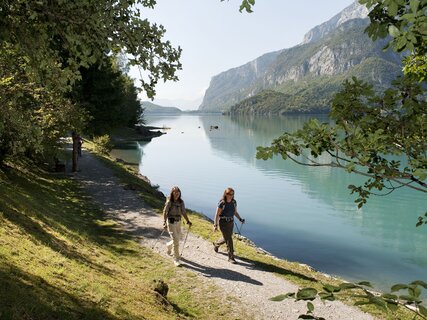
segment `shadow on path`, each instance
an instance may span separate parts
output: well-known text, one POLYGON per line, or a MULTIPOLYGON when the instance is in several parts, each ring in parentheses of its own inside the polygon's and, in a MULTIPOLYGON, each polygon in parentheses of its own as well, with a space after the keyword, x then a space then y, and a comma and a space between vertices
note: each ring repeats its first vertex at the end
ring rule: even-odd
POLYGON ((261 286, 264 284, 238 272, 228 269, 218 269, 203 265, 197 263, 186 259, 182 258, 182 266, 188 269, 191 269, 201 274, 206 277, 213 278, 221 278, 227 280, 235 281, 239 281, 261 286))
POLYGON ((318 280, 312 277, 303 274, 298 272, 293 271, 277 266, 267 263, 259 261, 242 258, 239 257, 239 259, 248 263, 248 268, 251 269, 267 272, 270 272, 286 276, 290 276, 298 278, 303 280, 315 282, 318 282, 318 280))

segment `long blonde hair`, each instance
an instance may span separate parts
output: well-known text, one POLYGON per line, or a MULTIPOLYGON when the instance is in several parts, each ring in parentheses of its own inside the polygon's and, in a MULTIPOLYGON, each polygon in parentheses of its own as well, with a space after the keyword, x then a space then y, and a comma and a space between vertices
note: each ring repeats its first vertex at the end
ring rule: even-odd
POLYGON ((178 186, 174 186, 174 188, 173 186, 170 193, 169 200, 172 202, 177 202, 182 203, 181 195, 181 191, 178 186), (179 191, 179 195, 177 199, 175 199, 173 192, 175 191, 179 191))
POLYGON ((235 192, 233 188, 229 187, 225 189, 223 195, 222 199, 221 200, 225 202, 226 202, 227 198, 226 200, 226 195, 232 192, 233 194, 233 200, 234 198, 234 194, 235 192))

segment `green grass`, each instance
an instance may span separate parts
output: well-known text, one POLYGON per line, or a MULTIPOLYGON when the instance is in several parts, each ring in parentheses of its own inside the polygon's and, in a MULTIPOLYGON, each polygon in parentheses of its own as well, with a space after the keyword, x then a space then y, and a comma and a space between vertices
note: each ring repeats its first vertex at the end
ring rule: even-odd
MULTIPOLYGON (((25 170, 26 166, 10 164, 0 170, 0 286, 0 319, 183 319, 187 318, 208 319, 236 319, 226 314, 231 305, 219 290, 200 281, 190 271, 175 268, 169 261, 140 246, 137 241, 122 231, 114 221, 107 220, 100 209, 92 204, 75 181, 64 176, 49 174, 39 170, 25 170), (154 291, 154 280, 160 278, 168 284, 169 292, 166 301, 154 291)), ((233 310, 239 315, 240 310, 233 310)))

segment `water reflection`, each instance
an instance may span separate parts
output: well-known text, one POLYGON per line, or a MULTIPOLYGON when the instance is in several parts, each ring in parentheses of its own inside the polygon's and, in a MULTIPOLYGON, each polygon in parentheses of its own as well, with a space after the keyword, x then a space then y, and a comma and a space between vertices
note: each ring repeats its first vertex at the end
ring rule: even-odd
MULTIPOLYGON (((345 265, 348 272, 357 277, 367 273, 360 271, 360 261, 368 260, 376 256, 377 268, 407 268, 407 276, 426 276, 427 258, 426 234, 424 230, 415 227, 416 219, 425 209, 426 203, 420 194, 412 190, 400 190, 386 197, 372 197, 362 210, 357 210, 353 197, 349 195, 348 185, 352 184, 361 185, 365 179, 355 174, 348 174, 342 170, 330 168, 315 168, 303 166, 276 157, 269 161, 255 160, 256 146, 266 146, 283 132, 292 132, 302 127, 310 116, 266 117, 246 117, 242 116, 217 118, 219 130, 209 130, 212 119, 201 119, 210 144, 223 158, 235 161, 242 161, 276 180, 278 176, 299 188, 311 199, 320 200, 322 204, 333 209, 322 213, 325 209, 314 207, 310 210, 319 212, 318 217, 311 216, 320 223, 316 225, 308 223, 306 229, 300 229, 291 236, 275 236, 293 242, 293 246, 287 251, 287 255, 299 260, 303 251, 304 260, 323 269, 339 271, 345 265), (394 260, 387 258, 387 254, 392 254, 399 251, 403 265, 396 264, 394 260), (346 244, 338 243, 344 238, 359 239, 359 241, 351 245, 351 240, 346 244), (322 234, 321 240, 309 234, 322 234), (325 228, 326 232, 311 229, 325 228), (349 229, 347 225, 352 225, 355 229, 349 229), (324 239, 329 231, 329 239, 324 239), (350 257, 345 252, 351 251, 350 257), (341 223, 337 223, 337 219, 341 219, 341 223), (371 253, 366 257, 366 251, 371 253), (319 242, 325 244, 319 246, 319 242)), ((293 223, 300 225, 299 221, 306 221, 297 217, 308 213, 302 208, 294 208, 300 213, 294 213, 293 223)), ((329 122, 328 118, 322 115, 316 117, 322 122, 329 122)), ((330 160, 327 154, 323 162, 330 160)), ((276 250, 280 252, 281 248, 272 246, 276 250)), ((284 182, 283 189, 289 188, 284 182)), ((371 264, 366 261, 362 264, 371 264)), ((286 233, 293 229, 289 228, 286 233)))
MULTIPOLYGON (((175 183, 180 186, 188 206, 212 217, 217 202, 224 188, 228 186, 235 187, 239 208, 248 221, 243 232, 261 246, 276 255, 288 259, 307 263, 320 270, 354 280, 368 279, 383 287, 396 282, 411 281, 415 279, 427 279, 427 232, 421 228, 415 228, 416 217, 426 208, 426 202, 416 191, 402 190, 390 196, 370 199, 367 205, 361 210, 357 210, 347 188, 348 184, 361 184, 364 178, 337 169, 304 167, 277 157, 269 161, 255 160, 256 147, 269 145, 271 141, 285 131, 293 131, 300 128, 310 116, 266 117, 193 116, 147 118, 150 125, 171 127, 168 133, 141 147, 141 153, 133 156, 139 157, 142 174, 146 175, 165 192, 175 183), (218 125, 218 130, 210 127, 218 125)), ((328 117, 320 116, 321 122, 328 122, 328 117)))

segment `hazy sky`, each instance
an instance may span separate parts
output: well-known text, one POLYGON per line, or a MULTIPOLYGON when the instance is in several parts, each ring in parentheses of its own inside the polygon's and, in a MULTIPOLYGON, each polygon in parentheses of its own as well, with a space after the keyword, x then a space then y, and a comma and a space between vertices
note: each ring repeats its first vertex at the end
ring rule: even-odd
MULTIPOLYGON (((175 47, 180 46, 183 50, 181 60, 183 68, 178 74, 180 80, 176 82, 159 83, 156 88, 157 94, 154 102, 164 106, 176 106, 182 109, 197 109, 212 77, 231 68, 237 67, 255 59, 265 53, 291 47, 300 43, 303 39, 305 33, 315 26, 328 20, 355 1, 352 0, 257 0, 253 13, 249 14, 245 12, 240 13, 238 9, 241 1, 237 0, 222 1, 218 0, 158 0, 154 10, 145 9, 142 15, 151 21, 163 25, 167 31, 164 39, 170 40, 175 47)), ((136 78, 138 73, 132 71, 131 76, 136 78)), ((141 100, 146 100, 146 96, 141 96, 141 100)))

